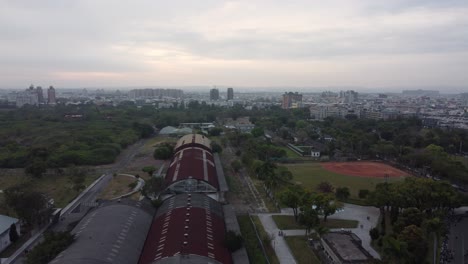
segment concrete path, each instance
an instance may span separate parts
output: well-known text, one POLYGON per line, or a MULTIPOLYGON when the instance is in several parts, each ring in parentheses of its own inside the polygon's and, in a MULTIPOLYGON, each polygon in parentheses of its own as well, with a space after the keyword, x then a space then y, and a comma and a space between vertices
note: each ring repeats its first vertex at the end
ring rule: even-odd
MULTIPOLYGON (((278 258, 280 263, 296 264, 296 262, 285 240, 282 236, 278 236, 279 229, 277 227, 270 214, 257 214, 266 232, 272 237, 271 244, 278 258)), ((305 234, 305 231, 302 231, 302 234, 305 234)))
MULTIPOLYGON (((370 246, 371 240, 369 233, 370 229, 376 226, 379 218, 379 209, 374 207, 366 206, 362 206, 351 204, 344 204, 343 210, 328 217, 330 219, 341 219, 356 220, 359 222, 357 228, 345 229, 353 232, 355 234, 362 240, 362 246, 375 258, 380 259, 380 255, 370 246)), ((275 251, 281 263, 296 263, 294 262, 288 262, 290 258, 294 259, 283 237, 278 236, 279 229, 277 227, 271 216, 274 215, 293 215, 293 212, 291 208, 282 208, 281 213, 265 214, 258 214, 259 217, 265 229, 269 234, 274 234, 274 240, 272 240, 272 246, 275 242, 275 251), (286 262, 283 262, 283 257, 286 262)), ((283 233, 287 236, 305 236, 305 229, 300 229, 298 230, 283 230, 283 233)), ((331 231, 339 231, 343 229, 331 229, 331 231)))

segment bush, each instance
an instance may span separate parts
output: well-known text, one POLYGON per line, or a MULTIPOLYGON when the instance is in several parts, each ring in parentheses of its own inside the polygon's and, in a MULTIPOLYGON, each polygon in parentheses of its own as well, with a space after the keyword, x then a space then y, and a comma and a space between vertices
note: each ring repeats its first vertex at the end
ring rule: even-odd
POLYGON ((379 238, 380 234, 379 230, 378 229, 374 227, 375 228, 372 228, 369 232, 369 234, 372 240, 375 240, 379 238))
POLYGON ((222 147, 218 144, 216 142, 212 142, 211 145, 212 151, 215 153, 221 153, 222 151, 222 147))
POLYGON ((61 232, 53 233, 55 232, 44 233, 44 240, 30 251, 26 258, 26 264, 44 264, 48 263, 53 259, 61 252, 67 248, 71 244, 72 244, 75 238, 70 232, 61 232))

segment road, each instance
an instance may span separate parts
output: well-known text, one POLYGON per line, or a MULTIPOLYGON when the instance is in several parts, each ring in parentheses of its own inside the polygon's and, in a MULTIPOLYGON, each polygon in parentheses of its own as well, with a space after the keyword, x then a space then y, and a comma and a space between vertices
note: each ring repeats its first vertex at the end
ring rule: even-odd
POLYGON ((42 228, 10 257, 4 264, 20 264, 24 262, 24 252, 31 249, 43 240, 43 232, 49 229, 56 231, 63 231, 68 230, 69 225, 80 220, 92 206, 96 201, 102 191, 109 183, 112 179, 114 173, 116 173, 124 168, 132 161, 134 157, 149 139, 143 139, 134 144, 123 151, 115 163, 106 168, 105 173, 86 189, 81 193, 62 210, 59 222, 53 226, 50 224, 42 228))

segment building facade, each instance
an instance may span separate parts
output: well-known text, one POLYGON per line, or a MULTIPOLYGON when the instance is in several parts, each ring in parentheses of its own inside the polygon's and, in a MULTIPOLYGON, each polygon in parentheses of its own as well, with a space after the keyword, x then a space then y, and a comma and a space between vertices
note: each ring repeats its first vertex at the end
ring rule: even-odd
POLYGON ((282 108, 284 109, 297 108, 302 107, 302 94, 300 94, 296 92, 295 93, 291 92, 286 92, 288 93, 283 94, 282 108))
POLYGON ((233 100, 234 98, 234 93, 233 88, 228 88, 227 91, 227 100, 233 100))
POLYGON ((210 90, 210 100, 213 101, 219 100, 219 90, 215 88, 214 88, 210 90))
POLYGON ((52 86, 50 86, 47 92, 48 96, 48 100, 47 103, 50 104, 56 104, 56 95, 55 91, 56 92, 54 87, 52 86))

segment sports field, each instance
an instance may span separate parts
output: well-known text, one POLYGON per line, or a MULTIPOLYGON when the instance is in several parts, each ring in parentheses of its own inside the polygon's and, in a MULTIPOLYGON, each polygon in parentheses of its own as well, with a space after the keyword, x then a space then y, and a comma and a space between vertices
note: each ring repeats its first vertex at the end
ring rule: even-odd
POLYGON ((315 162, 313 163, 308 163, 288 164, 284 165, 293 173, 293 181, 298 184, 309 190, 315 190, 317 185, 321 182, 325 181, 329 182, 335 187, 349 187, 351 194, 351 198, 358 198, 358 194, 360 189, 374 190, 376 184, 387 181, 389 182, 398 181, 404 178, 407 174, 392 167, 381 163, 367 162, 353 162, 331 163, 321 163, 315 162), (386 180, 383 176, 379 177, 382 173, 390 175, 386 180))

